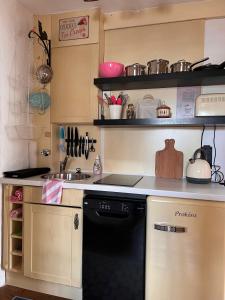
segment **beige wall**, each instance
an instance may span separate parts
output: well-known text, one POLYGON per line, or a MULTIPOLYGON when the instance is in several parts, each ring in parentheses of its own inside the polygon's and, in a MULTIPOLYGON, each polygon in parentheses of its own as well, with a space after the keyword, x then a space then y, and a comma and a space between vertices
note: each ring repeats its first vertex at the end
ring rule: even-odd
MULTIPOLYGON (((198 20, 196 21, 178 22, 174 23, 144 26, 106 31, 105 36, 105 61, 110 60, 119 61, 127 65, 137 62, 145 64, 150 60, 156 58, 163 58, 167 59, 172 63, 184 58, 189 61, 194 61, 203 57, 204 51, 204 21, 198 20)), ((155 161, 155 152, 163 148, 165 138, 174 138, 176 141, 176 148, 184 153, 184 166, 196 148, 200 146, 201 129, 147 128, 126 128, 112 129, 108 128, 104 130, 104 167, 106 172, 137 173, 154 175, 155 161)), ((176 118, 176 100, 177 88, 166 88, 161 89, 126 91, 130 97, 129 102, 134 104, 146 94, 152 94, 154 98, 158 98, 165 101, 172 109, 172 116, 176 118)))
POLYGON ((128 28, 136 26, 150 25, 157 24, 174 22, 191 20, 202 19, 217 18, 225 16, 225 0, 201 0, 199 1, 192 1, 184 3, 169 4, 162 4, 158 6, 150 8, 125 11, 109 13, 105 14, 105 19, 104 26, 105 30, 120 28, 128 28))

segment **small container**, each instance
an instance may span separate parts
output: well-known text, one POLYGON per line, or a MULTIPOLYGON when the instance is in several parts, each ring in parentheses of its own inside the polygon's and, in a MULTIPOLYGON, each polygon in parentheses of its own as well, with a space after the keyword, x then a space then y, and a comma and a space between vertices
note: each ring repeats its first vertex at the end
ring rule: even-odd
POLYGON ((169 61, 164 59, 154 59, 156 60, 152 60, 147 63, 148 67, 148 75, 155 74, 168 73, 168 69, 169 61))
POLYGON ((157 109, 157 118, 170 118, 171 116, 171 111, 170 107, 169 107, 164 103, 166 102, 162 102, 162 103, 157 109))
POLYGON ((139 119, 152 118, 156 118, 157 116, 157 109, 159 102, 159 100, 155 99, 154 98, 152 95, 145 95, 142 100, 139 101, 136 106, 136 118, 139 119))
POLYGON ((114 104, 115 105, 109 105, 110 119, 121 119, 122 107, 122 105, 118 105, 114 104))
POLYGON ((104 77, 106 78, 122 76, 124 75, 124 65, 120 63, 116 62, 105 62, 101 64, 100 63, 99 69, 99 73, 100 77, 104 77))
POLYGON ((130 65, 125 67, 126 76, 136 76, 145 75, 145 70, 146 66, 144 65, 138 64, 140 63, 136 63, 132 65, 130 65))
POLYGON ((98 154, 94 162, 93 169, 93 173, 94 175, 98 175, 102 174, 102 167, 101 160, 99 155, 98 154))
POLYGON ((128 119, 135 119, 135 109, 133 104, 129 104, 126 112, 127 118, 128 119))

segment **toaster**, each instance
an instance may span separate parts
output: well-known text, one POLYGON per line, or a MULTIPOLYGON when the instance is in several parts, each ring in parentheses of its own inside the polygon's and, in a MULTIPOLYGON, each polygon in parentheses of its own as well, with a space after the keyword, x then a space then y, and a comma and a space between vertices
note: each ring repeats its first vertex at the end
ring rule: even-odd
POLYGON ((225 116, 225 93, 214 93, 212 94, 202 94, 196 98, 195 112, 195 116, 225 116))

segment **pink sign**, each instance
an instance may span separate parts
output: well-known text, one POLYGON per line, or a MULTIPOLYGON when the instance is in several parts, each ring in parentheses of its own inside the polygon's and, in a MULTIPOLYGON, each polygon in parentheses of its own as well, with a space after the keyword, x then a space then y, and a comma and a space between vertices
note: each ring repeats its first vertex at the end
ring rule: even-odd
POLYGON ((84 39, 89 37, 89 16, 83 16, 79 17, 75 17, 63 19, 59 20, 59 41, 73 40, 80 39, 84 39))

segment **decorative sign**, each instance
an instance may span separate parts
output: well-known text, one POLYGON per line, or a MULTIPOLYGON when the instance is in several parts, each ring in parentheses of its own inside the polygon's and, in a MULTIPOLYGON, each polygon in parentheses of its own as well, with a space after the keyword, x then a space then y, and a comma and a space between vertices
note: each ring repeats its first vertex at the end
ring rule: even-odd
POLYGON ((89 37, 89 16, 83 16, 79 17, 75 17, 63 19, 59 20, 59 41, 63 41, 80 39, 84 39, 89 37))

